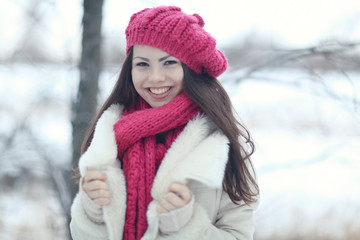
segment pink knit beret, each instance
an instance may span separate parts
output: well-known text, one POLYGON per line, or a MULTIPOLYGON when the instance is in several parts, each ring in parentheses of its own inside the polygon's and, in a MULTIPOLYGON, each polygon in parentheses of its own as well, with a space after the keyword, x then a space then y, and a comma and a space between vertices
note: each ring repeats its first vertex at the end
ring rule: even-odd
POLYGON ((208 33, 203 29, 204 21, 198 14, 189 15, 181 11, 180 7, 170 6, 162 6, 153 8, 147 8, 132 15, 126 30, 126 39, 127 43, 126 50, 127 54, 131 46, 136 45, 147 45, 158 48, 172 55, 177 58, 185 64, 191 69, 200 74, 204 72, 212 76, 217 77, 225 71, 227 67, 227 60, 222 52, 216 48, 216 40, 208 33))

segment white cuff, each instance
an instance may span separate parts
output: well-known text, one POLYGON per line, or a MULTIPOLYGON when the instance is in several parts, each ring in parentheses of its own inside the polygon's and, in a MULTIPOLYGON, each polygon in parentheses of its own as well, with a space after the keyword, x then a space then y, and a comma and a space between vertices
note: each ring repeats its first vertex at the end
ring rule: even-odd
POLYGON ((194 204, 195 200, 194 199, 194 195, 192 195, 192 198, 190 202, 181 208, 179 208, 169 212, 159 214, 159 228, 162 233, 166 234, 170 234, 179 231, 182 227, 188 223, 191 218, 193 214, 194 204))
POLYGON ((92 222, 100 224, 104 223, 103 210, 102 206, 101 206, 97 204, 92 200, 89 197, 83 189, 80 189, 79 193, 82 204, 83 207, 86 215, 92 222))

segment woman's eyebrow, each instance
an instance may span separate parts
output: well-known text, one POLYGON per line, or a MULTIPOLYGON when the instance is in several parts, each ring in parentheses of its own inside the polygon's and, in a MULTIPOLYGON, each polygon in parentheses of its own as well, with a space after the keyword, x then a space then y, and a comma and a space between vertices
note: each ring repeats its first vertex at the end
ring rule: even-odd
POLYGON ((161 62, 172 56, 173 55, 168 55, 159 59, 159 62, 161 62))
MULTIPOLYGON (((149 59, 144 57, 137 56, 132 59, 134 59, 138 58, 144 61, 145 61, 149 62, 150 60, 149 59)), ((172 56, 173 55, 169 55, 165 56, 161 58, 159 58, 159 62, 161 62, 172 56)))
POLYGON ((132 59, 134 59, 138 58, 144 61, 145 61, 149 62, 150 60, 149 59, 144 57, 137 56, 132 59))

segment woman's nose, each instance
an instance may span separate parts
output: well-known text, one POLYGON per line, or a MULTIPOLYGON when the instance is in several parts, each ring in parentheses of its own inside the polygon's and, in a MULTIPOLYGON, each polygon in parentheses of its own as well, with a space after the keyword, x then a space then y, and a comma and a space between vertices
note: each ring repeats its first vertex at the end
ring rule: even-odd
POLYGON ((162 69, 158 67, 154 67, 151 72, 149 77, 149 81, 154 82, 161 82, 165 80, 165 75, 162 69))

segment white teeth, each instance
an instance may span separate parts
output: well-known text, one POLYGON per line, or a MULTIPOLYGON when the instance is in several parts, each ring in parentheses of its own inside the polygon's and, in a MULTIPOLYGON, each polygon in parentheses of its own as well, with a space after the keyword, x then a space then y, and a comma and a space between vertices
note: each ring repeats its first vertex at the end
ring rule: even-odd
POLYGON ((162 94, 170 90, 170 87, 167 87, 163 88, 150 88, 150 92, 151 92, 158 95, 162 94))

